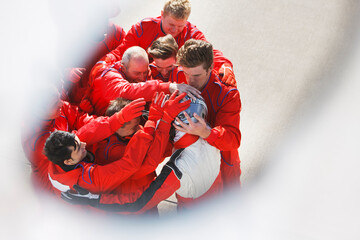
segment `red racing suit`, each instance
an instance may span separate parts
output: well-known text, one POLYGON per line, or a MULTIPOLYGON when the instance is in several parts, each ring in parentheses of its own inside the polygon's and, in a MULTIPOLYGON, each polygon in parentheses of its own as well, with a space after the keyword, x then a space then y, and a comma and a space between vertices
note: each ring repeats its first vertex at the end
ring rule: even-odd
MULTIPOLYGON (((131 28, 127 33, 125 38, 122 44, 120 44, 117 48, 106 56, 114 61, 119 61, 127 48, 134 46, 139 46, 146 50, 151 46, 153 42, 158 38, 166 35, 162 28, 162 21, 161 16, 154 18, 146 18, 135 24, 131 28)), ((175 39, 180 49, 187 40, 192 39, 197 39, 207 41, 203 33, 194 25, 189 22, 187 22, 183 30, 175 39)), ((232 64, 228 59, 224 57, 221 51, 214 49, 214 69, 217 70, 225 63, 232 64)))
MULTIPOLYGON (((114 203, 113 194, 116 194, 116 200, 121 199, 122 202, 133 202, 143 193, 144 189, 149 186, 154 177, 153 173, 160 162, 168 144, 170 124, 162 122, 160 122, 156 131, 143 128, 138 131, 130 140, 123 155, 116 156, 117 153, 123 154, 123 146, 118 149, 108 146, 108 141, 103 141, 106 149, 101 149, 104 145, 103 143, 98 146, 99 150, 97 155, 103 159, 100 162, 108 161, 103 157, 110 158, 108 164, 102 165, 94 164, 94 162, 84 161, 78 164, 72 169, 67 171, 54 164, 50 163, 49 174, 53 185, 58 189, 57 193, 73 190, 73 186, 76 184, 85 189, 93 193, 101 193, 107 196, 104 201, 114 203), (115 150, 108 155, 109 150, 115 150), (105 152, 105 157, 101 154, 105 152), (112 194, 106 194, 112 192, 112 194)), ((115 141, 112 145, 116 144, 120 141, 115 141)))
MULTIPOLYGON (((209 137, 205 139, 209 144, 220 150, 221 157, 220 172, 210 189, 203 195, 196 199, 196 202, 222 191, 222 184, 226 187, 240 185, 240 160, 238 150, 241 139, 241 134, 239 129, 241 104, 239 92, 237 89, 223 84, 213 70, 207 83, 203 89, 201 94, 208 108, 208 114, 206 120, 212 128, 209 137)), ((175 163, 176 159, 181 155, 181 148, 172 155, 170 160, 164 167, 160 174, 138 198, 133 202, 126 200, 126 196, 114 193, 101 195, 100 199, 85 203, 106 211, 125 213, 141 213, 151 208, 170 196, 181 187, 180 180, 182 176, 182 172, 177 167, 175 163)), ((194 199, 181 197, 178 199, 180 207, 190 203, 194 203, 194 199)), ((179 76, 183 73, 180 68, 176 68, 179 73, 179 76)), ((176 147, 187 147, 187 143, 183 146, 176 147)))
MULTIPOLYGON (((155 171, 158 166, 164 159, 164 155, 167 149, 168 149, 170 125, 163 122, 160 122, 154 134, 154 139, 140 168, 130 177, 116 188, 112 193, 113 195, 106 196, 102 201, 105 203, 112 203, 116 202, 127 203, 133 203, 142 195, 156 177, 155 171)), ((110 137, 100 142, 96 147, 96 160, 101 164, 109 164, 123 155, 124 152, 128 151, 126 140, 120 138, 115 134, 110 137)), ((138 149, 133 153, 135 154, 139 151, 138 149)), ((129 143, 130 145, 131 139, 129 143)))
MULTIPOLYGON (((96 163, 100 165, 106 165, 111 163, 115 161, 119 158, 123 156, 128 145, 128 140, 120 138, 118 135, 114 134, 106 139, 96 144, 96 148, 95 155, 96 163)), ((136 197, 139 191, 141 192, 143 188, 147 187, 150 182, 153 181, 156 176, 154 169, 150 169, 153 171, 142 171, 142 168, 146 167, 147 161, 144 161, 143 165, 140 168, 135 174, 135 176, 131 176, 116 188, 116 192, 124 194, 131 194, 131 197, 136 197), (143 176, 137 177, 136 176, 137 173, 141 174, 143 176)), ((155 167, 156 169, 157 163, 155 167)))
POLYGON ((88 87, 89 76, 92 68, 98 60, 113 50, 122 43, 124 39, 126 34, 123 28, 113 23, 109 22, 108 28, 104 38, 102 41, 96 43, 94 46, 93 52, 87 56, 83 66, 78 66, 86 69, 79 81, 74 83, 70 81, 68 85, 70 85, 67 94, 68 99, 67 99, 70 103, 78 105, 80 102, 85 92, 88 87))
MULTIPOLYGON (((127 147, 129 139, 120 138, 117 134, 113 134, 113 135, 100 142, 96 146, 95 155, 96 163, 99 165, 105 165, 113 162, 117 160, 118 158, 123 156, 127 147)), ((142 175, 135 177, 131 176, 129 179, 124 182, 119 186, 118 186, 116 190, 123 193, 129 193, 138 191, 154 179, 156 175, 153 168, 148 171, 143 171, 143 170, 147 164, 145 166, 146 160, 141 167, 143 169, 139 169, 135 175, 142 175)), ((155 169, 157 167, 158 163, 154 166, 155 169)))
MULTIPOLYGON (((202 91, 201 96, 203 97, 208 108, 207 123, 209 123, 212 128, 210 136, 206 140, 212 145, 221 150, 221 157, 222 161, 221 166, 221 172, 224 188, 232 184, 239 185, 240 183, 240 176, 241 172, 240 167, 240 160, 238 150, 241 139, 241 134, 239 128, 240 120, 241 102, 239 92, 236 88, 223 84, 215 72, 213 71, 206 85, 202 91)), ((183 72, 181 67, 175 68, 177 73, 175 78, 183 79, 183 72)))
POLYGON ((221 175, 225 187, 232 185, 239 186, 240 184, 240 176, 241 172, 240 167, 240 160, 238 150, 241 140, 241 135, 239 127, 240 123, 240 119, 241 103, 239 91, 235 88, 222 83, 213 70, 206 85, 203 89, 201 94, 205 101, 205 102, 208 107, 208 114, 206 119, 208 123, 212 128, 209 137, 205 139, 208 143, 221 151, 221 175))
MULTIPOLYGON (((220 169, 220 151, 197 136, 187 135, 175 142, 175 150, 170 159, 163 168, 159 176, 151 182, 150 178, 141 185, 137 185, 138 189, 135 188, 131 189, 118 188, 110 194, 94 195, 90 193, 76 194, 72 194, 67 191, 62 193, 62 198, 67 201, 74 204, 89 205, 101 210, 123 214, 141 214, 156 206, 157 204, 166 199, 176 192, 177 196, 180 201, 178 207, 184 207, 184 202, 185 204, 197 202, 222 191, 222 183, 220 169), (180 194, 187 197, 180 197, 180 194)), ((139 179, 137 175, 141 169, 126 181, 129 183, 133 183, 139 179)), ((165 148, 161 148, 159 153, 154 153, 155 158, 160 158, 165 148)), ((151 164, 149 170, 153 170, 159 161, 154 161, 155 164, 151 164)), ((107 155, 112 146, 106 144, 108 148, 103 152, 107 155)), ((148 155, 142 166, 147 165, 148 155)), ((163 138, 163 145, 164 147, 167 139, 163 138)), ((150 146, 149 153, 152 151, 150 146)), ((125 181, 122 185, 126 185, 125 181)))
POLYGON ((49 166, 49 178, 55 188, 58 195, 60 196, 61 192, 69 190, 74 190, 73 187, 76 184, 94 193, 105 193, 110 192, 115 189, 124 181, 136 172, 140 167, 147 153, 153 138, 150 134, 143 131, 138 131, 131 139, 123 156, 118 158, 118 160, 103 166, 98 165, 88 159, 84 160, 70 169, 65 170, 50 161, 49 166))
POLYGON ((43 153, 43 149, 46 139, 49 137, 50 133, 56 130, 73 131, 81 128, 80 135, 83 138, 89 138, 93 140, 89 143, 100 141, 113 133, 120 127, 120 125, 117 119, 113 117, 102 117, 90 116, 78 110, 78 107, 74 106, 67 102, 63 101, 62 107, 60 109, 60 115, 58 118, 51 120, 45 120, 31 124, 28 122, 23 124, 22 135, 22 146, 26 156, 30 162, 32 170, 32 175, 31 177, 36 189, 44 190, 49 192, 53 192, 53 189, 48 177, 48 166, 50 161, 47 158, 43 153))
POLYGON ((141 97, 145 99, 145 101, 151 101, 153 96, 155 92, 164 92, 169 95, 169 87, 170 83, 165 83, 161 81, 155 80, 148 80, 144 82, 131 82, 126 79, 124 74, 121 70, 121 65, 119 61, 111 66, 104 69, 100 67, 97 71, 90 73, 94 76, 94 80, 91 84, 91 86, 85 97, 90 101, 94 109, 93 113, 97 115, 104 115, 105 112, 109 105, 110 101, 120 97, 131 100, 134 100, 141 97))

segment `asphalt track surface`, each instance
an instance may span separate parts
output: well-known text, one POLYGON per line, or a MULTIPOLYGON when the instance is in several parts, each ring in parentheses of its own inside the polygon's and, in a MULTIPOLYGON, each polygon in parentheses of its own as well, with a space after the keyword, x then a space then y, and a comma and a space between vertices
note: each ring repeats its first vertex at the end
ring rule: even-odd
MULTIPOLYGON (((242 163, 242 189, 184 214, 174 216, 170 202, 159 222, 146 219, 96 219, 92 216, 84 217, 67 209, 63 209, 51 201, 38 201, 28 183, 28 170, 19 143, 18 126, 23 98, 30 89, 18 88, 22 84, 27 87, 26 73, 34 57, 43 56, 47 49, 35 36, 50 34, 36 24, 44 24, 33 16, 40 15, 46 19, 51 15, 43 1, 21 2, 21 8, 16 4, 2 3, 1 23, 5 34, 2 43, 1 71, 3 75, 0 95, 2 116, 15 116, 11 118, 2 117, 1 157, 5 171, 1 176, 0 235, 2 239, 42 239, 85 238, 92 239, 105 238, 138 239, 151 238, 238 239, 360 239, 358 225, 360 213, 359 174, 359 153, 360 115, 358 103, 360 48, 359 1, 341 0, 328 1, 320 0, 287 1, 281 0, 199 1, 193 0, 190 21, 202 30, 209 41, 233 62, 242 102, 241 123, 242 143, 239 149, 242 163), (12 102, 17 107, 9 107, 12 102)), ((147 1, 120 1, 120 14, 112 20, 128 30, 132 24, 147 16, 159 16, 163 1, 147 1)))

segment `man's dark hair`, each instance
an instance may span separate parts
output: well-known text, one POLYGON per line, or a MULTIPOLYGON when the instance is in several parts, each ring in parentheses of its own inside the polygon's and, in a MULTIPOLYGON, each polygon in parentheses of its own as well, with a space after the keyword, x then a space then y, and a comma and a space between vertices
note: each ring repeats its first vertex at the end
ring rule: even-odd
POLYGON ((64 168, 68 167, 64 164, 64 161, 71 158, 71 155, 72 151, 69 147, 73 146, 75 150, 78 147, 75 139, 75 135, 76 134, 63 131, 56 131, 52 133, 51 134, 47 139, 44 146, 44 153, 45 155, 50 161, 64 169, 64 168))
POLYGON ((164 60, 169 58, 172 57, 176 58, 176 56, 178 49, 178 45, 175 40, 174 37, 170 34, 167 35, 159 38, 154 41, 150 47, 149 46, 148 52, 152 57, 153 58, 159 58, 164 60))
POLYGON ((133 101, 126 99, 120 97, 114 100, 110 101, 110 103, 104 115, 109 117, 120 111, 122 109, 127 105, 133 101))
MULTIPOLYGON (((105 116, 111 117, 111 116, 120 111, 127 105, 133 101, 131 100, 130 100, 119 97, 120 98, 118 98, 114 100, 110 101, 110 103, 105 113, 105 116)), ((123 126, 120 127, 123 128, 129 123, 124 123, 123 126)))
POLYGON ((213 63, 213 47, 211 43, 201 40, 190 39, 185 42, 185 43, 179 50, 177 54, 177 62, 180 66, 189 68, 193 68, 198 66, 203 65, 203 67, 206 71, 210 68, 213 63))

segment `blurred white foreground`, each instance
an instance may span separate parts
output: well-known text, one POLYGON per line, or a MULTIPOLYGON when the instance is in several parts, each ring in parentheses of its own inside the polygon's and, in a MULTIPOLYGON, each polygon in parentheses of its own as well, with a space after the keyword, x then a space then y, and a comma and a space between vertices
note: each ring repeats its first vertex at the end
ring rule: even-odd
MULTIPOLYGON (((290 0, 285 5, 282 0, 270 1, 226 1, 208 4, 202 8, 200 1, 193 0, 193 11, 190 20, 200 27, 214 44, 233 60, 238 80, 244 108, 241 114, 243 139, 240 156, 243 164, 243 189, 239 192, 229 193, 190 212, 175 216, 161 218, 157 221, 145 218, 114 218, 80 214, 47 199, 39 200, 34 194, 28 181, 29 171, 21 149, 19 136, 20 116, 32 90, 31 67, 44 68, 57 65, 58 40, 67 37, 58 35, 47 0, 1 2, 0 12, 1 28, 3 32, 1 42, 1 86, 0 90, 1 134, 0 138, 2 169, 0 176, 0 239, 104 239, 108 238, 125 239, 310 239, 359 239, 360 203, 360 156, 359 152, 360 120, 360 80, 360 47, 359 7, 358 1, 304 1, 300 2, 290 0), (223 20, 227 23, 223 29, 214 19, 223 12, 227 13, 223 20), (304 93, 297 95, 291 90, 299 87, 303 79, 306 85, 304 93), (216 34, 223 30, 231 36, 228 40, 216 34), (281 105, 276 102, 277 97, 281 104, 291 100, 291 105, 281 105), (204 16, 213 16, 209 24, 204 16), (287 44, 288 48, 285 52, 281 47, 287 44)), ((119 1, 121 12, 117 21, 128 30, 131 25, 143 17, 159 15, 163 0, 144 4, 144 8, 136 10, 141 1, 119 1), (126 16, 135 16, 122 24, 126 16)), ((87 11, 74 1, 83 14, 87 11)), ((81 27, 81 15, 76 23, 81 27)))

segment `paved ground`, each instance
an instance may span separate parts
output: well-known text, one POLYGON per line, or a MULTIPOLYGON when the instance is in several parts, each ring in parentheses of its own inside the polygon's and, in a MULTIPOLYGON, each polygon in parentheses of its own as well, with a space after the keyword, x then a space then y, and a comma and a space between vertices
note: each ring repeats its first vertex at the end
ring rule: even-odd
MULTIPOLYGON (((207 205, 190 213, 174 217, 174 203, 163 203, 161 224, 152 224, 146 221, 90 219, 94 226, 90 234, 78 231, 72 232, 72 237, 86 236, 90 238, 117 237, 141 239, 155 236, 159 238, 197 238, 254 239, 360 239, 358 227, 359 217, 359 160, 358 142, 360 113, 359 108, 359 73, 360 52, 356 44, 359 40, 359 0, 305 0, 301 1, 289 0, 245 0, 203 1, 193 0, 190 21, 196 24, 213 44, 233 61, 243 106, 241 117, 242 145, 239 150, 242 163, 242 177, 243 189, 240 194, 230 194, 227 198, 218 200, 223 205, 207 205)), ((53 203, 39 203, 28 188, 26 169, 18 141, 18 107, 10 108, 8 103, 21 104, 10 97, 23 96, 29 89, 18 89, 21 80, 26 86, 26 64, 19 66, 19 58, 29 65, 33 58, 43 56, 51 46, 44 45, 42 41, 34 41, 34 34, 45 38, 48 32, 38 27, 45 22, 36 19, 36 14, 46 18, 46 5, 42 0, 34 3, 22 2, 22 7, 11 5, 7 8, 2 7, 1 22, 8 33, 1 41, 6 58, 1 59, 1 72, 5 74, 1 81, 8 83, 0 91, 1 111, 15 117, 10 120, 3 117, 1 129, 1 154, 6 172, 0 176, 0 184, 3 198, 0 206, 2 235, 16 239, 45 238, 51 234, 53 239, 64 237, 58 227, 76 226, 89 229, 89 217, 84 220, 75 214, 70 219, 68 210, 53 211, 53 203), (19 38, 13 37, 24 32, 24 37, 19 38), (5 19, 6 13, 12 13, 11 18, 5 19), (33 50, 41 47, 44 51, 33 50)), ((128 30, 131 24, 144 17, 159 15, 164 0, 143 1, 133 0, 120 2, 121 14, 113 20, 128 30)))

